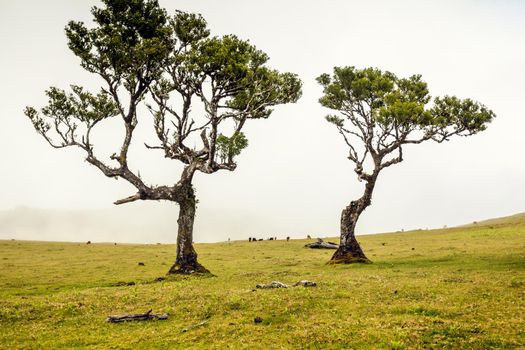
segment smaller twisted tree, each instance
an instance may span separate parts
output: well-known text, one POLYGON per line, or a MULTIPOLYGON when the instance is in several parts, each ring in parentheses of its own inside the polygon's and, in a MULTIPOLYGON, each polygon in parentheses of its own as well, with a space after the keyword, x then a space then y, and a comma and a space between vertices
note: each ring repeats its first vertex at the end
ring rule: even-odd
POLYGON ((268 118, 272 112, 271 106, 297 101, 301 94, 301 82, 294 73, 281 73, 266 66, 269 57, 249 43, 234 36, 210 37, 206 22, 201 16, 179 11, 171 18, 156 0, 102 0, 104 7, 93 7, 94 27, 89 29, 81 22, 70 22, 66 28, 68 46, 80 59, 81 67, 103 79, 100 93, 94 94, 79 86, 71 85, 71 92, 53 87, 46 91, 50 102, 40 110, 27 106, 25 113, 38 133, 54 148, 78 147, 85 152, 87 162, 95 166, 107 177, 123 179, 136 188, 137 193, 114 202, 122 204, 140 200, 165 200, 175 202, 179 205, 177 257, 168 273, 190 273, 207 271, 197 260, 197 254, 193 247, 193 226, 195 217, 196 201, 192 180, 196 171, 209 174, 222 170, 233 171, 236 167, 235 158, 249 143, 242 130, 247 120, 268 118), (170 184, 158 186, 148 184, 128 163, 129 148, 136 141, 135 131, 139 121, 151 123, 159 142, 145 145, 150 149, 161 149, 166 158, 180 161, 184 166, 181 176, 170 184), (106 160, 96 153, 91 136, 94 130, 103 131, 104 120, 119 117, 124 130, 119 149, 106 160), (152 113, 144 118, 141 114, 141 105, 152 113))
POLYGON ((410 144, 419 144, 430 140, 441 143, 456 135, 461 136, 469 136, 485 130, 487 124, 495 117, 494 113, 483 105, 470 99, 462 100, 452 96, 436 97, 432 101, 426 84, 418 74, 407 78, 399 78, 392 73, 373 68, 359 69, 352 67, 335 67, 333 75, 323 74, 316 79, 322 85, 324 94, 319 100, 320 104, 337 112, 326 116, 327 121, 335 125, 349 149, 348 157, 355 165, 355 171, 359 181, 365 181, 364 194, 342 210, 340 228, 340 245, 332 257, 330 263, 339 263, 370 262, 362 250, 355 237, 355 228, 361 214, 371 203, 372 195, 378 176, 383 169, 403 161, 403 146, 410 144))

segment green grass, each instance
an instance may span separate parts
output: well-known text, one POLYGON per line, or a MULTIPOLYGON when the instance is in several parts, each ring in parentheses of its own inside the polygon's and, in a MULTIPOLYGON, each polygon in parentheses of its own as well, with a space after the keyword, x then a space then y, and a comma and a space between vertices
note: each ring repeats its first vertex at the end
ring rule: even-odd
POLYGON ((149 245, 54 243, 11 241, 0 241, 0 349, 142 348, 163 349, 213 348, 288 349, 413 349, 504 349, 525 348, 525 215, 450 229, 362 236, 358 238, 373 264, 336 266, 326 264, 332 252, 306 249, 302 240, 197 244, 200 261, 217 276, 179 276, 160 282, 152 282, 167 271, 174 257, 175 248, 171 245, 149 245), (136 322, 121 324, 107 324, 104 319, 110 314, 146 312, 150 307, 156 312, 166 312, 171 315, 167 321, 136 322), (255 285, 275 280, 291 284, 303 279, 315 281, 319 286, 312 288, 297 287, 286 289, 254 290, 255 285), (204 320, 209 322, 186 332, 181 330, 204 320), (264 321, 256 325, 252 320, 258 315, 264 321))

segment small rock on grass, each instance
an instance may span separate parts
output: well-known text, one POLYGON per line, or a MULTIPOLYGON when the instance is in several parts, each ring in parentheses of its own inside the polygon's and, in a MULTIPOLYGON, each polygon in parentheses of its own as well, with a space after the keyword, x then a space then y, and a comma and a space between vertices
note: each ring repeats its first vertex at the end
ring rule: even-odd
POLYGON ((258 316, 254 318, 254 323, 256 324, 264 322, 262 321, 264 320, 260 317, 258 316))
POLYGON ((317 285, 316 283, 311 281, 306 280, 302 280, 294 284, 294 286, 314 287, 318 286, 317 285))

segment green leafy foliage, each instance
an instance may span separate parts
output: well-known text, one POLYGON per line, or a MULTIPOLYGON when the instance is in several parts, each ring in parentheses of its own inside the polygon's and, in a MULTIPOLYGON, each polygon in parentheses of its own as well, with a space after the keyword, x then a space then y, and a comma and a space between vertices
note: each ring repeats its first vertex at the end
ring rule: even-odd
POLYGON ((93 7, 92 13, 96 27, 89 29, 81 22, 71 21, 66 28, 69 48, 81 59, 81 65, 90 72, 100 74, 106 79, 114 80, 118 83, 122 78, 128 89, 132 89, 136 83, 148 84, 158 75, 169 53, 173 49, 172 33, 173 29, 169 22, 168 17, 164 9, 160 8, 156 0, 133 0, 129 1, 119 0, 103 0, 104 8, 93 7))
POLYGON ((446 96, 442 98, 434 98, 434 106, 430 111, 432 114, 432 118, 435 124, 441 126, 452 125, 457 129, 463 129, 472 132, 472 133, 486 129, 486 123, 491 120, 495 116, 493 112, 489 110, 484 106, 470 99, 461 100, 454 96, 446 96))
POLYGON ((301 95, 301 82, 297 75, 290 73, 282 73, 264 66, 269 57, 247 41, 240 39, 234 35, 227 35, 222 37, 215 37, 204 40, 189 57, 190 65, 197 77, 199 82, 207 78, 211 80, 215 90, 217 99, 225 99, 224 106, 234 110, 243 112, 243 117, 251 119, 266 118, 272 113, 268 107, 285 103, 296 102, 301 95))
MULTIPOLYGON (((332 76, 325 73, 316 79, 324 87, 324 94, 319 100, 322 105, 328 108, 341 111, 347 118, 355 120, 351 123, 358 128, 359 122, 365 128, 377 128, 376 134, 384 134, 385 130, 392 130, 398 133, 384 136, 397 137, 397 143, 413 142, 408 137, 412 131, 422 131, 425 139, 433 139, 441 142, 456 134, 469 136, 485 129, 487 124, 494 118, 495 114, 482 104, 468 99, 462 100, 456 97, 447 96, 443 98, 434 98, 433 104, 429 105, 431 98, 426 83, 422 80, 420 75, 414 75, 408 78, 398 78, 395 74, 374 68, 357 69, 353 67, 336 67, 332 76)), ((339 117, 329 116, 327 120, 341 127, 343 119, 339 117)), ((362 135, 366 138, 374 135, 362 135)))
POLYGON ((217 147, 217 152, 222 162, 233 162, 233 158, 241 153, 242 150, 248 146, 248 140, 242 132, 235 132, 230 138, 222 134, 218 135, 216 143, 217 147))
POLYGON ((178 11, 174 17, 171 21, 175 36, 180 43, 182 47, 196 43, 205 38, 209 36, 210 32, 207 28, 207 23, 201 15, 178 11))
POLYGON ((119 113, 117 106, 112 98, 106 91, 102 91, 96 95, 94 95, 86 91, 80 86, 72 85, 71 88, 73 92, 68 94, 63 90, 53 87, 47 90, 48 104, 41 110, 42 116, 33 107, 26 107, 24 112, 31 121, 37 132, 47 137, 47 133, 53 128, 61 139, 61 146, 77 143, 77 138, 76 131, 80 123, 84 124, 86 128, 90 128, 101 120, 115 116, 119 113))
POLYGON ((74 117, 80 121, 88 123, 98 121, 118 114, 118 109, 115 103, 106 91, 101 91, 98 95, 94 95, 86 91, 81 86, 71 85, 72 93, 68 94, 63 90, 52 87, 45 92, 49 99, 48 105, 41 110, 46 117, 63 119, 64 121, 74 117))

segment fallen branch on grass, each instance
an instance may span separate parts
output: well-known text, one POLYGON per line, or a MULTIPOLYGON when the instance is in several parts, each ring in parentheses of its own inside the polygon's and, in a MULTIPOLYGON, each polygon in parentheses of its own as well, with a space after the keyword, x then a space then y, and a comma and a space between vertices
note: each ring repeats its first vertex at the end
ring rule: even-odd
POLYGON ((191 325, 183 329, 182 332, 186 332, 192 329, 205 325, 207 322, 208 324, 208 320, 205 320, 203 321, 193 325, 191 325))
POLYGON ((338 249, 339 247, 339 245, 333 242, 325 242, 321 239, 319 237, 317 242, 315 242, 306 244, 304 247, 306 247, 314 249, 338 249))
MULTIPOLYGON (((258 284, 257 283, 256 288, 261 289, 284 288, 288 288, 290 286, 288 285, 278 281, 272 281, 271 283, 265 284, 258 284)), ((314 287, 318 285, 314 282, 305 280, 301 280, 293 285, 293 287, 299 286, 310 287, 314 287)))
POLYGON ((154 319, 160 320, 164 320, 168 318, 168 314, 151 314, 152 310, 150 308, 150 310, 143 314, 139 314, 117 315, 111 315, 105 320, 108 322, 112 323, 116 323, 130 321, 137 321, 156 320, 154 319))

